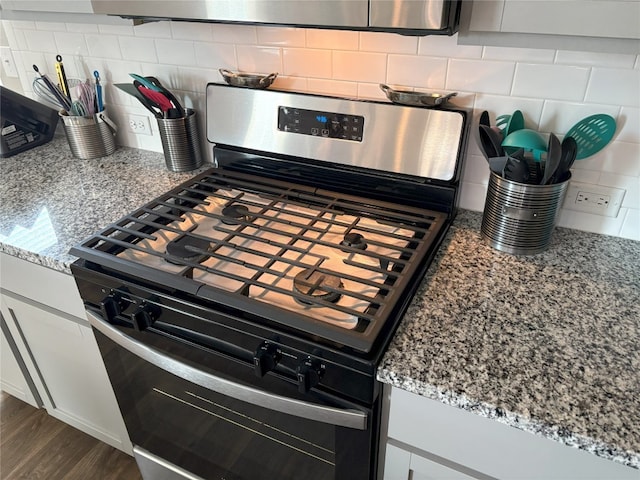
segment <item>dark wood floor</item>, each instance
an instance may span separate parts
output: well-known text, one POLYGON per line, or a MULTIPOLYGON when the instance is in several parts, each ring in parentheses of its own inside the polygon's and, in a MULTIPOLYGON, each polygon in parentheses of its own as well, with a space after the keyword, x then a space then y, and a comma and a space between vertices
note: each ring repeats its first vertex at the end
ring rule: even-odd
POLYGON ((141 476, 132 457, 48 415, 45 409, 37 409, 3 392, 0 392, 0 480, 34 479, 53 480, 140 480, 141 476))

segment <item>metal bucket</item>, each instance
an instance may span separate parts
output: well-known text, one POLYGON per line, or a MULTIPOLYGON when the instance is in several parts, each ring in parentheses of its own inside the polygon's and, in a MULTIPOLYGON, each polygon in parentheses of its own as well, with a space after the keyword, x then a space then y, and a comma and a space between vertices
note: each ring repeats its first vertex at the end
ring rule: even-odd
POLYGON ((185 116, 177 119, 159 118, 157 120, 166 163, 168 169, 175 172, 182 172, 196 169, 202 165, 202 159, 200 139, 197 126, 195 110, 190 109, 186 109, 185 116))
POLYGON ((72 153, 75 157, 83 159, 90 159, 102 157, 112 154, 116 149, 115 136, 117 131, 117 127, 107 116, 105 110, 92 116, 70 116, 65 113, 60 113, 65 133, 72 153))
POLYGON ((570 176, 563 182, 550 185, 536 185, 519 183, 507 180, 492 172, 489 181, 481 228, 481 236, 489 245, 501 251, 518 255, 529 255, 543 252, 548 248, 559 211, 565 195, 570 176))

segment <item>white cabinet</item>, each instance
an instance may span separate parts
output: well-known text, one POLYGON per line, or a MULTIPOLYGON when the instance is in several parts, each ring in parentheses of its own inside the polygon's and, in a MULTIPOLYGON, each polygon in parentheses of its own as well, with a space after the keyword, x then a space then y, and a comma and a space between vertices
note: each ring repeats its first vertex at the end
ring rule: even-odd
POLYGON ((390 399, 385 409, 388 414, 387 437, 384 454, 385 462, 382 478, 386 480, 448 480, 536 478, 560 478, 564 479, 607 478, 621 480, 638 480, 638 471, 618 463, 503 424, 457 408, 400 389, 384 386, 390 399))
POLYGON ((37 408, 41 408, 40 400, 35 398, 38 394, 28 371, 13 339, 8 332, 4 319, 2 319, 2 330, 0 333, 0 389, 21 400, 37 408))
POLYGON ((0 258, 1 283, 0 308, 9 332, 30 375, 44 407, 49 414, 107 443, 128 453, 132 453, 132 447, 92 331, 84 315, 84 309, 72 277, 62 273, 2 254, 0 258))
POLYGON ((545 48, 586 51, 600 51, 616 53, 638 53, 640 49, 640 0, 483 0, 471 2, 463 2, 463 11, 460 24, 459 43, 516 47, 545 48))

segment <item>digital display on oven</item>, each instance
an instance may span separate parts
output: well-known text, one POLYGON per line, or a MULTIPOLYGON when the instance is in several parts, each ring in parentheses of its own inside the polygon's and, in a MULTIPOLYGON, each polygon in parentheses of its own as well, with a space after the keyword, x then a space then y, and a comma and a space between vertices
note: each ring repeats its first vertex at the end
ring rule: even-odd
POLYGON ((284 106, 279 106, 278 117, 278 130, 292 133, 362 142, 363 136, 364 120, 364 116, 353 115, 331 112, 316 111, 284 106))

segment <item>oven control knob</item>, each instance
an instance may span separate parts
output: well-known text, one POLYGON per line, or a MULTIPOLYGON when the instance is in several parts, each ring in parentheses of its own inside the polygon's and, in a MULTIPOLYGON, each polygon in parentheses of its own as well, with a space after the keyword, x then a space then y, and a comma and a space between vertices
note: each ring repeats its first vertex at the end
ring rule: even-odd
POLYGON ((103 318, 109 322, 112 322, 115 317, 121 313, 122 307, 120 295, 117 293, 111 293, 104 298, 100 303, 100 308, 103 318))
POLYGON ((262 377, 268 372, 274 369, 280 359, 280 353, 276 345, 266 342, 264 342, 257 350, 253 359, 255 376, 262 377))
POLYGON ((323 367, 319 361, 308 357, 297 369, 297 373, 298 389, 300 393, 307 393, 312 388, 319 384, 321 378, 324 372, 323 367))
POLYGON ((151 325, 152 325, 156 318, 153 310, 150 305, 146 304, 141 304, 131 313, 130 317, 134 327, 137 331, 142 331, 151 325))

